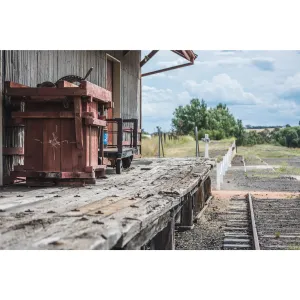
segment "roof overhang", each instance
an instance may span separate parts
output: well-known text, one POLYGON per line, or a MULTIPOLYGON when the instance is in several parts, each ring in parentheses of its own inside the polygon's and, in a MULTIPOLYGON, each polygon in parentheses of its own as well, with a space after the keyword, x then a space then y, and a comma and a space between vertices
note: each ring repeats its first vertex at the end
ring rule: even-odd
MULTIPOLYGON (((141 75, 143 77, 159 73, 175 69, 180 68, 187 66, 193 65, 195 60, 197 57, 197 55, 191 50, 170 50, 185 59, 190 62, 184 64, 178 65, 171 67, 145 73, 141 75)), ((140 67, 144 66, 159 50, 152 50, 149 54, 144 57, 144 58, 140 63, 140 67)))

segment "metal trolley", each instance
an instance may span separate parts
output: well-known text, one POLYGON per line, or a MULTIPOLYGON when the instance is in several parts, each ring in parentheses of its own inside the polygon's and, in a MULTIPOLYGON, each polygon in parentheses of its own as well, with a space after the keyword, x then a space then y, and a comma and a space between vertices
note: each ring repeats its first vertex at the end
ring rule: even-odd
POLYGON ((107 143, 103 148, 99 150, 99 160, 102 156, 106 160, 108 160, 107 165, 111 167, 116 168, 116 173, 121 175, 122 168, 126 169, 130 167, 132 161, 134 156, 139 154, 140 150, 139 148, 140 146, 138 140, 138 119, 129 119, 116 118, 112 119, 106 119, 108 126, 108 139, 107 143))

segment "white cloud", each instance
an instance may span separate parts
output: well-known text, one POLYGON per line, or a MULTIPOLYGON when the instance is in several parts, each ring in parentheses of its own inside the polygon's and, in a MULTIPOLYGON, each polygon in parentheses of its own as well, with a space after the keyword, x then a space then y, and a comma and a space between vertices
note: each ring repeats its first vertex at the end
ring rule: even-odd
POLYGON ((165 73, 158 73, 156 74, 152 74, 154 75, 147 76, 147 79, 159 78, 163 78, 167 77, 165 73))
POLYGON ((281 87, 279 87, 279 91, 280 95, 284 98, 299 100, 300 100, 300 73, 296 73, 296 74, 287 78, 281 87))
POLYGON ((252 64, 261 70, 266 71, 273 71, 275 67, 274 66, 275 60, 273 58, 267 57, 255 57, 257 58, 252 58, 251 61, 252 64))
POLYGON ((185 81, 184 86, 192 95, 205 99, 208 102, 224 102, 228 104, 246 105, 252 105, 261 103, 260 99, 259 99, 251 93, 245 92, 241 84, 236 80, 232 78, 226 74, 220 74, 213 77, 211 81, 204 80, 198 84, 196 81, 190 80, 185 81))
POLYGON ((162 67, 166 68, 179 65, 186 63, 188 63, 188 61, 182 58, 178 58, 178 59, 170 61, 160 61, 156 64, 162 67))
POLYGON ((221 67, 232 66, 242 68, 240 67, 247 66, 253 66, 261 70, 266 71, 273 71, 274 69, 274 65, 275 61, 273 58, 267 57, 258 57, 252 58, 240 57, 236 57, 232 56, 226 59, 213 60, 209 61, 202 61, 196 60, 195 63, 197 65, 202 65, 210 67, 221 67))
POLYGON ((240 50, 220 50, 222 51, 218 51, 214 52, 214 55, 221 56, 231 56, 244 51, 240 50))

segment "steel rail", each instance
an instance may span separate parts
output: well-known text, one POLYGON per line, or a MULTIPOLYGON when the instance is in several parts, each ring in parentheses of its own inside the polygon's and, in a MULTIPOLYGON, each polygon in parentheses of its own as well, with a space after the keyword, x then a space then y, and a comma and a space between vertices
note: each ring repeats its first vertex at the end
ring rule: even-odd
POLYGON ((252 194, 248 193, 248 199, 250 212, 251 218, 251 224, 253 236, 254 248, 254 250, 260 250, 260 248, 258 236, 255 220, 253 206, 251 195, 252 194))

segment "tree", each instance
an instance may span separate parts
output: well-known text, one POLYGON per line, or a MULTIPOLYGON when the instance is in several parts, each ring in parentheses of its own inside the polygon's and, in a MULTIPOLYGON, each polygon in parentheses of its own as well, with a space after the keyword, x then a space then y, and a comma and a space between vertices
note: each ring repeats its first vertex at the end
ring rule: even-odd
POLYGON ((180 106, 176 108, 173 114, 174 118, 172 120, 172 125, 177 132, 181 134, 187 134, 192 133, 196 125, 199 128, 207 128, 207 106, 204 100, 199 101, 199 99, 192 99, 188 105, 184 106, 180 106))
POLYGON ((298 136, 297 131, 293 128, 287 128, 283 131, 285 131, 286 145, 288 147, 296 147, 294 146, 298 144, 298 136))
POLYGON ((242 120, 239 120, 238 118, 236 127, 235 132, 235 134, 237 146, 243 145, 245 140, 245 130, 242 123, 242 120))

